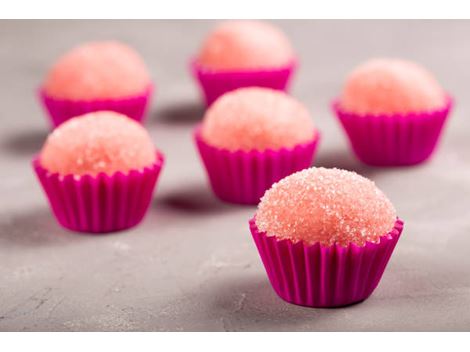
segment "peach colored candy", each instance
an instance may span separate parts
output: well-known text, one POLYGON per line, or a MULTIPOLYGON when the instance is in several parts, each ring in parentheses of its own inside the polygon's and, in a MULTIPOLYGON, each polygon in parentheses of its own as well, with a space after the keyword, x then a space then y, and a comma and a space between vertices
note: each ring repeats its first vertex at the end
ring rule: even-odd
POLYGON ((277 28, 265 22, 253 21, 229 21, 221 24, 207 37, 202 47, 198 56, 198 63, 206 68, 216 70, 244 70, 268 68, 276 68, 284 66, 292 62, 294 58, 293 50, 286 36, 277 28))
POLYGON ((418 64, 408 61, 396 59, 373 59, 357 67, 349 76, 345 82, 340 100, 341 107, 346 111, 359 114, 384 114, 422 112, 442 108, 446 101, 445 93, 431 73, 418 64))
POLYGON ((118 171, 126 173, 130 170, 143 168, 152 165, 156 159, 155 149, 148 133, 139 123, 119 113, 108 111, 101 111, 87 114, 70 119, 58 127, 49 135, 40 155, 40 164, 51 173, 82 175, 86 174, 93 175, 103 172, 110 175, 118 171))
POLYGON ((289 239, 296 242, 301 240, 309 244, 319 242, 324 245, 331 245, 335 243, 345 246, 352 243, 362 246, 366 241, 378 242, 380 236, 387 234, 393 227, 396 220, 396 212, 392 204, 373 182, 353 172, 337 169, 311 168, 294 173, 275 184, 265 194, 261 200, 256 216, 256 223, 259 230, 264 231, 270 236, 275 236, 281 239, 289 239))
POLYGON ((123 98, 141 94, 150 86, 150 76, 144 63, 136 51, 124 44, 113 41, 104 42, 92 42, 83 44, 73 49, 60 58, 53 66, 46 77, 43 87, 45 91, 49 96, 60 99, 79 100, 88 100, 118 98, 123 98))
POLYGON ((251 87, 238 89, 225 94, 214 102, 206 112, 203 120, 201 134, 206 143, 216 147, 233 151, 240 150, 258 150, 288 148, 314 139, 315 129, 310 114, 302 104, 283 92, 266 88, 251 87))

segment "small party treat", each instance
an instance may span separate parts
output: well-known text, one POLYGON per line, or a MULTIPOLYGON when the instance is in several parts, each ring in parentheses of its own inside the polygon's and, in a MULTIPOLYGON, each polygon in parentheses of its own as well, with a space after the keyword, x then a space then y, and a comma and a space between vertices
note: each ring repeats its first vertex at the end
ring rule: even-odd
POLYGON ((280 297, 289 302, 310 307, 331 307, 342 306, 361 301, 369 297, 379 282, 403 228, 403 222, 397 218, 395 208, 383 193, 377 188, 373 182, 353 172, 338 169, 310 168, 293 174, 276 183, 265 194, 261 200, 255 217, 250 220, 250 229, 273 288, 280 297))
POLYGON ((224 201, 242 204, 257 204, 264 193, 273 183, 290 174, 310 166, 312 162, 320 134, 315 128, 309 113, 303 105, 283 92, 266 88, 250 87, 235 90, 222 96, 207 110, 201 126, 196 127, 195 140, 215 194, 224 201))
POLYGON ((381 166, 394 166, 418 164, 426 160, 433 152, 436 146, 445 122, 452 106, 452 100, 440 86, 436 80, 427 70, 415 63, 397 59, 375 59, 366 62, 354 70, 347 78, 340 96, 338 100, 334 102, 333 107, 349 138, 353 149, 358 158, 367 164, 381 166))
POLYGON ((59 223, 67 229, 81 232, 102 233, 116 231, 132 227, 140 222, 148 209, 156 182, 163 164, 163 155, 155 149, 147 132, 140 124, 126 116, 112 111, 101 111, 87 114, 70 119, 57 128, 50 134, 39 155, 33 161, 33 166, 47 196, 52 209, 59 223))
POLYGON ((95 111, 106 110, 119 112, 139 121, 143 119, 152 91, 152 85, 147 68, 138 53, 124 44, 113 41, 106 41, 102 42, 89 42, 76 47, 61 57, 51 68, 40 90, 40 97, 51 118, 52 126, 57 126, 72 117, 95 111))
POLYGON ((266 87, 286 91, 290 77, 295 69, 296 61, 295 55, 287 37, 277 28, 265 22, 253 21, 227 21, 216 27, 205 40, 197 56, 192 63, 192 72, 200 84, 204 93, 207 105, 209 105, 221 95, 227 92, 238 88, 252 86, 266 87))

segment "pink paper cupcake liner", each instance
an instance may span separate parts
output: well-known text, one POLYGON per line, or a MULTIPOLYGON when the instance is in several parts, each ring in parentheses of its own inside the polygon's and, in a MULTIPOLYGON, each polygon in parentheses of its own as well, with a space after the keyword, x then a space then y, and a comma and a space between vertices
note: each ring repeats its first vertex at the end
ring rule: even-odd
POLYGON ((318 131, 312 141, 287 149, 259 151, 255 150, 249 151, 231 151, 211 146, 204 142, 200 135, 200 129, 196 128, 194 135, 196 144, 208 175, 211 186, 216 196, 227 202, 239 204, 257 204, 266 191, 272 184, 293 173, 311 166, 320 137, 318 131))
POLYGON ((73 117, 96 111, 105 110, 113 111, 121 113, 137 121, 142 123, 145 116, 146 110, 154 88, 151 85, 144 93, 135 96, 119 99, 93 100, 89 101, 85 100, 76 100, 58 99, 48 96, 42 88, 39 92, 39 96, 42 103, 49 116, 52 126, 56 127, 73 117))
POLYGON ((71 175, 61 176, 57 173, 50 173, 41 166, 38 158, 33 159, 33 167, 48 199, 53 212, 59 223, 65 228, 73 231, 95 233, 104 233, 117 231, 133 227, 139 223, 145 215, 151 201, 154 188, 164 162, 163 156, 157 152, 157 160, 153 165, 142 170, 132 170, 127 174, 117 172, 110 176, 103 173, 94 176, 86 175, 79 177, 71 175))
POLYGON ((402 166, 418 164, 429 158, 437 146, 442 130, 453 104, 450 96, 445 106, 441 109, 429 112, 405 114, 381 115, 359 115, 347 112, 341 109, 338 102, 333 103, 333 108, 349 138, 353 151, 360 160, 367 164, 377 166, 402 166))
POLYGON ((207 106, 211 105, 218 97, 227 92, 234 90, 238 88, 254 86, 270 88, 285 91, 287 90, 290 78, 295 70, 296 66, 295 61, 284 67, 276 69, 257 70, 249 71, 213 71, 205 69, 194 61, 190 64, 193 75, 199 83, 203 92, 207 106))
POLYGON ((280 240, 275 237, 259 231, 253 218, 249 222, 252 235, 272 286, 276 293, 285 301, 299 305, 311 307, 334 307, 343 306, 362 301, 369 297, 377 286, 380 280, 403 229, 403 222, 398 218, 393 229, 387 234, 381 237, 379 243, 373 243, 367 242, 363 248, 351 243, 347 248, 339 245, 323 246, 318 243, 311 245, 300 242, 295 243, 288 239, 280 240))

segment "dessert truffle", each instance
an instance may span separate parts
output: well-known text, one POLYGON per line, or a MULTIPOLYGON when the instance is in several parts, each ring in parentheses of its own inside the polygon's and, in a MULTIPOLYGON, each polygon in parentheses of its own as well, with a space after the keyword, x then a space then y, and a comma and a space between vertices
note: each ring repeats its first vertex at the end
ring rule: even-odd
POLYGON ((360 302, 369 297, 377 286, 403 230, 403 221, 399 219, 393 206, 384 194, 369 180, 353 172, 338 169, 310 168, 290 175, 273 185, 262 198, 256 214, 250 221, 250 230, 272 286, 277 294, 288 302, 311 307, 338 307, 360 302))
POLYGON ((40 165, 51 173, 58 173, 62 175, 72 174, 78 176, 86 174, 94 176, 102 172, 110 175, 118 171, 125 173, 131 170, 144 168, 153 164, 156 160, 156 152, 150 137, 146 130, 137 122, 119 113, 108 111, 100 111, 87 114, 70 119, 54 130, 49 136, 40 153, 40 165))
POLYGON ((310 168, 295 173, 274 184, 265 194, 261 200, 256 216, 256 224, 259 230, 265 232, 269 236, 275 236, 280 239, 289 239, 293 242, 302 241, 307 244, 319 243, 327 246, 335 244, 346 246, 351 243, 362 246, 367 242, 378 243, 381 236, 385 235, 392 230, 397 219, 395 208, 384 194, 377 188, 373 182, 353 172, 338 169, 310 168))
POLYGON ((229 21, 221 24, 214 29, 209 35, 204 42, 197 58, 198 64, 208 69, 221 71, 246 70, 281 67, 290 64, 294 59, 293 49, 284 33, 274 26, 265 22, 253 21, 229 21))
POLYGON ((353 151, 360 160, 368 165, 379 166, 405 166, 418 164, 425 161, 434 153, 445 124, 453 105, 453 100, 440 86, 432 75, 423 67, 413 62, 397 59, 372 59, 356 68, 347 78, 339 98, 335 99, 332 107, 349 139, 353 151))
POLYGON ((341 94, 339 103, 341 108, 349 113, 362 114, 387 114, 421 112, 429 111, 442 108, 446 103, 446 94, 432 74, 423 67, 413 62, 399 59, 372 59, 357 67, 347 78, 341 94))
POLYGON ((105 41, 101 42, 89 42, 76 47, 60 58, 51 68, 44 82, 43 87, 45 94, 56 99, 79 100, 93 100, 122 98, 139 95, 146 91, 151 83, 150 77, 144 62, 136 51, 126 45, 116 41, 105 41))
POLYGON ((283 92, 266 88, 252 87, 243 88, 227 93, 218 99, 207 111, 204 117, 201 130, 201 136, 206 143, 212 146, 233 151, 240 150, 244 151, 289 148, 299 144, 311 141, 317 133, 310 115, 306 108, 298 101, 283 92))

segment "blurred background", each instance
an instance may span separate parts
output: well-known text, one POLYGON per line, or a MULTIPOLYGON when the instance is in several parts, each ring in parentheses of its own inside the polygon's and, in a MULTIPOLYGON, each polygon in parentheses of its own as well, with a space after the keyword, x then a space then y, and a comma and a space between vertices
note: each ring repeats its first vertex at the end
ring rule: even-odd
POLYGON ((339 309, 310 309, 287 304, 277 297, 270 286, 248 229, 248 221, 256 208, 223 204, 212 195, 192 140, 192 130, 204 113, 201 96, 187 66, 204 38, 216 21, 116 21, 112 20, 94 21, 0 21, 0 167, 0 330, 84 330, 88 331, 143 330, 197 331, 282 330, 336 331, 355 330, 470 330, 470 120, 470 49, 470 21, 312 20, 272 21, 286 32, 298 54, 300 67, 291 83, 291 93, 309 108, 323 138, 314 165, 353 170, 374 180, 393 202, 405 224, 405 231, 379 286, 371 297, 361 304, 339 309), (157 147, 166 154, 166 162, 151 209, 143 223, 133 230, 111 235, 94 237, 74 234, 61 229, 55 222, 30 165, 31 158, 40 150, 49 130, 48 122, 35 94, 49 67, 59 55, 81 42, 102 39, 120 39, 140 52, 151 72, 157 88, 145 123, 157 147), (373 168, 362 165, 352 155, 346 138, 330 109, 331 100, 339 93, 345 75, 362 61, 375 56, 398 57, 417 61, 429 69, 456 100, 456 104, 435 157, 423 165, 406 168, 373 168))

